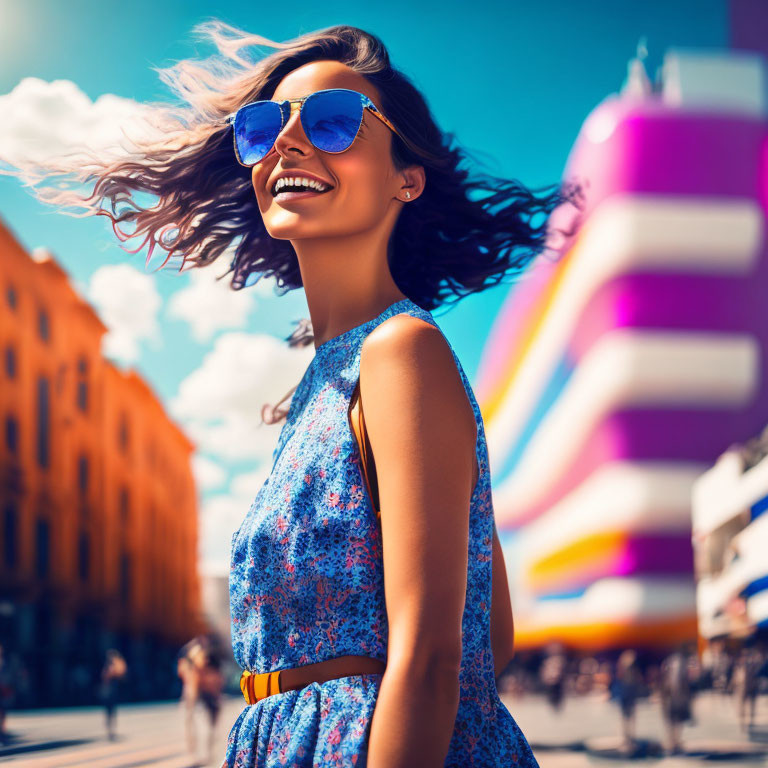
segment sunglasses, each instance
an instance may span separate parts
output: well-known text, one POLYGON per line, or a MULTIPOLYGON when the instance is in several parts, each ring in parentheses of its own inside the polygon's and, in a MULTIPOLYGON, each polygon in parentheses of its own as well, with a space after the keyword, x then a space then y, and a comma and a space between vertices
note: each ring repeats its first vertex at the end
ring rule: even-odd
POLYGON ((299 109, 301 123, 307 137, 314 147, 324 152, 337 153, 345 151, 353 144, 362 123, 364 112, 366 108, 402 139, 396 128, 378 109, 369 97, 354 90, 337 88, 321 90, 300 98, 279 101, 261 100, 244 105, 223 119, 234 127, 233 131, 235 154, 239 163, 247 167, 255 165, 270 153, 279 134, 289 120, 294 109, 299 109))

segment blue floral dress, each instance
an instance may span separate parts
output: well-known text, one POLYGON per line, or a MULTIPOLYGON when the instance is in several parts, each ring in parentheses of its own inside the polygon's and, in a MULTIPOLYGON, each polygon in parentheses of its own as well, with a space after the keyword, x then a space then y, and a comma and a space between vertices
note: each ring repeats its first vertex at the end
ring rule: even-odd
MULTIPOLYGON (((364 655, 387 661, 387 624, 380 525, 367 492, 357 444, 347 418, 350 399, 358 379, 362 342, 377 325, 396 314, 407 313, 438 327, 431 313, 406 298, 389 306, 375 318, 320 344, 294 394, 272 458, 273 467, 232 540, 230 583, 231 630, 235 659, 242 668, 260 673, 309 664, 344 655, 364 655)), ((274 694, 244 708, 230 730, 223 768, 366 766, 368 737, 383 674, 353 675, 274 694)), ((488 457, 481 414, 465 372, 451 349, 477 420, 479 477, 471 499, 467 592, 464 612, 459 706, 445 766, 534 767, 538 765, 522 733, 497 694, 490 640, 493 514, 488 457)))

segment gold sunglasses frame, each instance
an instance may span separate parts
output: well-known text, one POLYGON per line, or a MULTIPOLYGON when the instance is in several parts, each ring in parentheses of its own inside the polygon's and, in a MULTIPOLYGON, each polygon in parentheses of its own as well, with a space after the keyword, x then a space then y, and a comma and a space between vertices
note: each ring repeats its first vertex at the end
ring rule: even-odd
MULTIPOLYGON (((322 89, 306 96, 294 99, 287 99, 274 102, 280 106, 281 119, 283 120, 275 141, 291 118, 295 110, 300 112, 306 99, 319 93, 342 90, 351 92, 360 95, 364 112, 366 108, 407 144, 406 140, 399 132, 389 119, 383 115, 368 96, 352 89, 322 89), (287 120, 284 119, 284 111, 282 104, 289 103, 289 115, 287 120)), ((269 156, 274 149, 274 144, 267 154, 260 160, 252 164, 246 164, 242 162, 238 151, 234 127, 235 116, 242 108, 264 101, 273 101, 271 100, 258 100, 241 106, 235 111, 225 116, 221 121, 233 127, 232 133, 234 153, 238 163, 245 167, 251 168, 257 165, 269 156)), ((362 119, 349 148, 335 152, 324 150, 318 150, 332 154, 339 154, 350 149, 362 125, 362 119)), ((314 148, 314 143, 307 137, 314 148)))

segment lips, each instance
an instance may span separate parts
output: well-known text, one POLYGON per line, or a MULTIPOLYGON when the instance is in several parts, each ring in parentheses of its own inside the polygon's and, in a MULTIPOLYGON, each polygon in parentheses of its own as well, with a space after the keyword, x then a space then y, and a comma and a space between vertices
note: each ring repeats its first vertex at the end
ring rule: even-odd
POLYGON ((280 192, 272 198, 277 202, 283 203, 295 200, 300 200, 312 197, 318 197, 328 193, 333 189, 331 188, 322 192, 314 191, 292 191, 280 192))

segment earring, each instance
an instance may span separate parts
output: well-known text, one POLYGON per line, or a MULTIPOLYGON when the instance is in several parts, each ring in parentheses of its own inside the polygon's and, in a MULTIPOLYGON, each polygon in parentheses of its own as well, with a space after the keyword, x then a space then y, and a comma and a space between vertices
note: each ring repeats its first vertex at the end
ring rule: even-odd
POLYGON ((406 193, 405 194, 407 199, 410 199, 411 196, 410 191, 406 191, 406 193))

